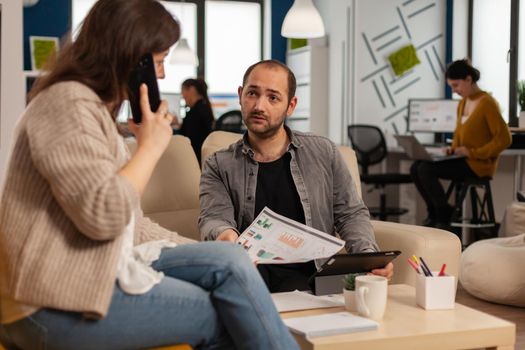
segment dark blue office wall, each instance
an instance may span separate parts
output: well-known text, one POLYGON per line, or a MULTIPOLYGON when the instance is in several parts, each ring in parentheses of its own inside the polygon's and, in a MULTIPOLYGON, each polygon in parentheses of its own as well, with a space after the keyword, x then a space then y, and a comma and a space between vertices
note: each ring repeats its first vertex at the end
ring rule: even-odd
POLYGON ((53 36, 62 39, 67 33, 70 27, 71 5, 71 0, 40 0, 35 6, 29 7, 24 7, 23 13, 24 31, 23 37, 24 51, 24 69, 30 71, 31 67, 29 41, 29 36, 53 36))
POLYGON ((285 63, 286 59, 286 55, 287 39, 281 36, 281 29, 284 18, 286 14, 293 4, 293 0, 272 0, 271 5, 271 28, 271 55, 272 59, 275 59, 285 63))

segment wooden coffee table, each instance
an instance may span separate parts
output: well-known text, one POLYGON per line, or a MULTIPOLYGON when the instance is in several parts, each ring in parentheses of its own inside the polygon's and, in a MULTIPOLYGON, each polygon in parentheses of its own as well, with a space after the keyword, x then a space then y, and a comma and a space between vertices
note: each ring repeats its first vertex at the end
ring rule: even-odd
MULTIPOLYGON (((459 304, 452 310, 424 310, 415 304, 415 289, 407 285, 390 285, 389 290, 387 309, 378 329, 373 331, 351 333, 333 336, 321 337, 307 339, 301 336, 295 336, 302 349, 328 350, 343 349, 357 349, 362 350, 375 349, 404 350, 417 349, 434 350, 486 348, 496 350, 514 350, 516 334, 516 326, 512 323, 459 304)), ((283 318, 303 316, 342 311, 343 307, 282 313, 283 318)))

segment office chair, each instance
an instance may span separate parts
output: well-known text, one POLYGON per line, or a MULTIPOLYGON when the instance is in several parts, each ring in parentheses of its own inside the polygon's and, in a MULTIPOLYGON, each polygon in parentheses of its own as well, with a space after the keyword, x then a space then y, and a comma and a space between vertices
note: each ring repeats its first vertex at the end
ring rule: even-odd
POLYGON ((378 127, 370 125, 350 125, 348 128, 348 134, 353 148, 356 154, 358 162, 361 168, 361 181, 366 184, 373 185, 375 189, 380 189, 380 206, 375 208, 369 208, 371 215, 379 218, 379 220, 386 220, 388 216, 399 216, 409 211, 405 208, 391 207, 387 207, 385 189, 386 185, 397 185, 401 184, 412 183, 412 180, 409 174, 393 173, 387 173, 369 174, 368 169, 369 166, 382 162, 387 157, 387 148, 384 136, 382 132, 378 127))
POLYGON ((215 124, 214 130, 219 130, 232 132, 237 133, 243 133, 244 129, 243 124, 241 110, 232 110, 225 113, 218 118, 215 124))

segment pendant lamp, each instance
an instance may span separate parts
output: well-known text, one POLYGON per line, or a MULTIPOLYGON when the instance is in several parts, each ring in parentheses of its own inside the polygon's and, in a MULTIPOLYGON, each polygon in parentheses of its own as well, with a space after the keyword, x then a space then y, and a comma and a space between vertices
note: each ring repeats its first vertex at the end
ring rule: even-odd
POLYGON ((295 0, 292 6, 286 15, 281 30, 281 36, 289 38, 314 38, 323 37, 325 33, 324 25, 321 17, 311 0, 295 0))
MULTIPOLYGON (((197 56, 194 52, 189 46, 187 39, 185 37, 181 37, 171 53, 170 64, 178 64, 191 65, 196 67, 200 64, 197 56)), ((181 11, 181 23, 179 20, 179 24, 182 31, 182 23, 186 23, 185 18, 184 12, 185 0, 182 0, 181 5, 182 6, 181 11)))
POLYGON ((198 58, 194 52, 193 52, 189 46, 186 38, 181 38, 173 50, 171 56, 170 60, 170 64, 185 64, 189 65, 198 66, 199 62, 198 58))

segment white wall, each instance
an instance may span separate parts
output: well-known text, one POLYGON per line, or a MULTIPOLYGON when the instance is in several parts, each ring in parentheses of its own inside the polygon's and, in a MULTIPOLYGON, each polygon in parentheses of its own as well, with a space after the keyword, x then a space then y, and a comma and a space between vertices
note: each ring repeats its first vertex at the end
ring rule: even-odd
POLYGON ((373 124, 381 127, 389 143, 394 146, 396 141, 388 137, 395 133, 405 133, 407 129, 408 103, 409 98, 431 98, 444 96, 445 45, 446 41, 446 3, 442 1, 426 1, 358 0, 355 7, 354 36, 355 43, 354 58, 354 100, 352 112, 353 122, 361 124, 373 124), (401 76, 395 76, 387 57, 406 45, 414 45, 420 63, 401 76))
POLYGON ((341 144, 347 144, 346 127, 349 123, 350 94, 349 90, 351 86, 352 78, 348 71, 348 67, 352 66, 352 59, 351 50, 353 39, 352 41, 351 25, 353 17, 353 0, 315 0, 315 4, 323 19, 328 40, 329 52, 328 68, 329 72, 328 93, 328 105, 326 109, 328 124, 328 137, 335 142, 341 144))
POLYGON ((9 151, 11 144, 13 131, 16 121, 21 114, 25 106, 25 85, 23 71, 23 49, 22 45, 23 31, 23 21, 22 0, 0 0, 1 12, 1 68, 0 75, 1 79, 0 92, 0 184, 3 183, 5 169, 9 151))
POLYGON ((446 32, 446 3, 442 1, 409 2, 401 0, 316 0, 315 3, 324 21, 329 43, 329 138, 338 143, 347 143, 346 126, 352 123, 374 124, 380 126, 388 135, 396 131, 403 134, 406 129, 407 104, 410 97, 442 97, 444 93, 445 48, 446 32), (387 62, 387 55, 408 44, 412 44, 416 47, 418 56, 421 63, 404 76, 396 79, 387 62))

